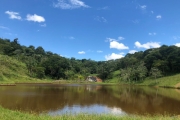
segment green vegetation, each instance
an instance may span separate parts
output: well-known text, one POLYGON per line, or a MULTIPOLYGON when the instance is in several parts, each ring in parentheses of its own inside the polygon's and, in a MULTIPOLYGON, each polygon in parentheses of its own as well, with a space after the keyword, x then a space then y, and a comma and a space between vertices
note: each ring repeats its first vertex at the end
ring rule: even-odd
POLYGON ((1 81, 6 82, 12 82, 18 80, 24 79, 25 80, 30 80, 33 78, 28 77, 27 73, 27 69, 25 64, 21 62, 6 55, 0 55, 0 81, 3 82, 1 81))
POLYGON ((1 111, 0 115, 0 119, 5 120, 162 120, 160 119, 167 120, 175 120, 180 119, 179 116, 174 116, 172 117, 159 115, 155 116, 123 116, 104 115, 88 114, 69 115, 54 116, 44 115, 40 115, 25 113, 17 111, 14 111, 2 108, 3 107, 0 107, 0 111, 1 111))
MULTIPOLYGON (((139 81, 135 82, 137 81, 131 81, 131 83, 129 84, 136 85, 151 86, 169 87, 172 88, 176 87, 177 84, 180 83, 180 74, 176 74, 174 75, 166 76, 158 78, 155 79, 155 78, 148 77, 143 80, 139 81)), ((119 71, 115 71, 111 74, 113 75, 112 79, 110 79, 106 80, 106 83, 116 83, 123 84, 127 84, 128 82, 121 80, 122 78, 120 76, 120 71, 118 70, 119 71)))
POLYGON ((115 60, 103 61, 95 61, 88 59, 83 59, 81 60, 73 58, 66 58, 54 53, 45 50, 40 46, 36 48, 32 45, 28 46, 28 47, 20 45, 17 38, 12 41, 8 39, 0 39, 0 82, 7 82, 14 81, 18 82, 25 81, 36 81, 41 79, 44 81, 45 79, 58 80, 65 80, 70 81, 74 80, 76 82, 85 80, 87 76, 92 75, 100 77, 104 81, 102 82, 115 83, 135 84, 144 85, 171 86, 171 87, 175 85, 180 82, 176 77, 180 72, 180 48, 175 46, 168 46, 164 45, 159 48, 148 49, 148 50, 137 52, 133 54, 128 54, 123 58, 115 60))
POLYGON ((167 76, 160 78, 156 79, 152 79, 148 78, 144 81, 137 83, 138 85, 142 85, 155 86, 170 87, 175 87, 178 82, 179 84, 180 80, 179 77, 180 79, 180 74, 176 74, 176 75, 167 76))

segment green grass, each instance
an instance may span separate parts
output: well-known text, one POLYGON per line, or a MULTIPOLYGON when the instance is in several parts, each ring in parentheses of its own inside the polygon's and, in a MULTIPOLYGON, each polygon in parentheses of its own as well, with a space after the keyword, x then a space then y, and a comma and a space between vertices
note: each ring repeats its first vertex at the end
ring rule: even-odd
POLYGON ((51 80, 43 80, 43 81, 39 79, 33 78, 28 75, 28 72, 27 68, 25 64, 15 59, 15 58, 4 55, 0 55, 0 84, 13 84, 17 82, 48 82, 51 80))
MULTIPOLYGON (((4 55, 0 55, 0 84, 12 84, 20 82, 23 83, 37 83, 52 82, 52 80, 42 80, 30 77, 28 74, 28 72, 27 68, 25 64, 19 61, 14 58, 4 55)), ((157 83, 155 79, 152 79, 148 78, 143 81, 142 81, 138 83, 134 83, 138 85, 154 86, 158 86, 173 87, 178 83, 180 83, 180 74, 175 75, 159 78, 157 79, 157 83)), ((112 79, 109 79, 104 82, 107 83, 113 83, 118 84, 116 83, 122 84, 126 84, 126 82, 120 80, 120 75, 119 77, 120 72, 119 70, 112 72, 112 79)), ((69 81, 58 82, 61 83, 84 83, 84 81, 77 81, 67 80, 69 81)), ((92 74, 92 76, 96 76, 98 74, 92 74)))
POLYGON ((118 69, 116 72, 115 70, 112 74, 112 78, 111 79, 107 79, 106 82, 111 83, 119 83, 123 81, 120 81, 120 76, 119 78, 120 71, 118 69))
MULTIPOLYGON (((159 78, 156 79, 156 80, 152 78, 147 78, 144 80, 137 83, 133 83, 133 84, 138 85, 153 86, 169 87, 172 88, 170 87, 174 88, 176 85, 176 84, 180 83, 180 74, 176 74, 176 75, 167 76, 159 78)), ((128 84, 128 82, 122 81, 120 79, 120 75, 119 77, 120 72, 119 70, 112 73, 112 79, 110 79, 106 80, 106 83, 115 83, 124 84, 128 84)))
POLYGON ((171 87, 175 87, 176 84, 180 83, 180 74, 177 74, 175 75, 164 77, 156 79, 158 80, 148 78, 146 79, 140 83, 138 83, 138 85, 142 85, 153 86, 158 86, 171 87))
POLYGON ((91 114, 86 114, 68 115, 55 116, 43 115, 38 115, 31 113, 26 113, 18 111, 15 111, 7 109, 0 107, 0 119, 3 120, 176 120, 180 119, 180 117, 178 116, 164 116, 160 115, 152 116, 147 115, 145 116, 140 116, 136 115, 132 116, 121 116, 109 115, 101 114, 103 115, 91 114))
POLYGON ((22 63, 18 61, 17 60, 10 57, 4 55, 0 55, 0 82, 8 82, 13 80, 11 79, 20 79, 24 77, 25 79, 27 76, 27 70, 25 64, 22 63))

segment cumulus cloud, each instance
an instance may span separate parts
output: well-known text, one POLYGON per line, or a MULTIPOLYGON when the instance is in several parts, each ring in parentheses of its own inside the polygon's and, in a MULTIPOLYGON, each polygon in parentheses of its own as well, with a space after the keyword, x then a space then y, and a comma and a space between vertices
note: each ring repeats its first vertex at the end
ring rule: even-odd
POLYGON ((111 38, 106 38, 105 42, 118 41, 118 40, 111 38))
POLYGON ((33 15, 28 14, 26 17, 26 20, 36 22, 40 22, 38 23, 42 22, 45 22, 45 18, 41 16, 35 14, 33 15))
POLYGON ((120 37, 119 35, 118 40, 124 40, 125 38, 121 36, 120 37))
POLYGON ((139 51, 136 50, 130 50, 129 52, 130 54, 134 54, 134 53, 139 51))
POLYGON ((79 51, 78 54, 85 54, 85 52, 83 51, 79 51))
POLYGON ((69 39, 73 40, 76 39, 72 36, 70 36, 69 39))
POLYGON ((104 51, 98 50, 97 53, 102 53, 104 51))
POLYGON ((105 58, 106 60, 119 59, 124 57, 124 53, 118 53, 120 54, 113 53, 112 54, 106 55, 105 54, 105 58))
POLYGON ((97 9, 100 10, 108 10, 110 8, 107 6, 100 8, 97 9))
POLYGON ((143 5, 139 7, 143 10, 146 10, 147 6, 145 5, 143 5))
POLYGON ((6 11, 5 14, 8 14, 10 19, 16 19, 21 20, 22 19, 18 12, 8 11, 6 11))
POLYGON ((84 1, 78 0, 58 0, 56 1, 58 2, 53 4, 55 8, 68 9, 74 9, 82 7, 87 8, 88 8, 90 7, 83 2, 84 1))
POLYGON ((44 24, 39 25, 42 27, 46 27, 48 25, 44 24))
POLYGON ((156 35, 155 31, 154 33, 147 33, 151 36, 152 36, 156 35))
POLYGON ((106 21, 108 20, 103 17, 98 16, 94 18, 96 21, 103 22, 108 22, 106 21))
POLYGON ((176 43, 175 46, 180 47, 180 43, 176 43))
POLYGON ((163 17, 160 15, 158 15, 156 16, 157 20, 159 20, 163 17))
POLYGON ((157 42, 148 42, 144 44, 139 43, 141 42, 136 41, 135 44, 136 47, 139 48, 146 48, 144 49, 156 48, 160 47, 160 44, 157 42))
POLYGON ((129 47, 124 45, 123 43, 120 43, 116 41, 111 41, 110 44, 110 48, 114 48, 120 50, 129 49, 129 47))
POLYGON ((117 39, 111 38, 106 38, 106 42, 110 42, 115 41, 124 40, 125 38, 121 36, 120 35, 117 39))

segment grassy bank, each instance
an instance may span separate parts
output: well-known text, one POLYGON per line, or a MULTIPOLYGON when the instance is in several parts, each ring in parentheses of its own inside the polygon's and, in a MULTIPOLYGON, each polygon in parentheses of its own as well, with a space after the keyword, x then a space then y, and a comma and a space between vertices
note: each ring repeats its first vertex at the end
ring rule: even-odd
MULTIPOLYGON (((156 86, 170 88, 180 88, 180 74, 176 74, 176 75, 167 76, 155 79, 151 78, 147 78, 144 80, 136 82, 131 82, 131 84, 139 85, 148 86, 156 86)), ((122 81, 119 76, 120 72, 121 71, 116 71, 112 73, 112 79, 110 79, 106 80, 106 83, 115 83, 124 84, 128 84, 130 83, 126 81, 122 81)))
POLYGON ((105 115, 100 115, 92 114, 94 115, 86 114, 70 115, 66 115, 56 116, 42 115, 38 115, 26 113, 21 112, 17 111, 14 111, 2 108, 1 106, 0 109, 0 119, 5 120, 175 120, 180 119, 180 117, 178 116, 168 117, 170 116, 163 116, 159 115, 155 116, 124 116, 120 117, 122 116, 105 115))
POLYGON ((23 63, 19 61, 15 58, 4 55, 0 55, 0 85, 5 85, 3 84, 10 85, 20 82, 30 83, 31 82, 36 83, 44 82, 48 82, 51 80, 42 80, 35 78, 30 77, 28 73, 27 67, 26 67, 25 63, 23 63))
POLYGON ((24 81, 28 80, 26 81, 34 80, 34 79, 29 77, 28 74, 28 72, 25 64, 19 61, 14 58, 4 55, 0 55, 0 83, 14 83, 16 81, 24 81))
POLYGON ((180 86, 176 84, 180 83, 180 74, 175 74, 177 75, 168 76, 156 79, 157 80, 148 78, 143 81, 139 83, 136 84, 138 85, 142 85, 151 86, 156 86, 165 87, 169 88, 167 87, 172 88, 178 88, 179 87, 180 89, 180 86))

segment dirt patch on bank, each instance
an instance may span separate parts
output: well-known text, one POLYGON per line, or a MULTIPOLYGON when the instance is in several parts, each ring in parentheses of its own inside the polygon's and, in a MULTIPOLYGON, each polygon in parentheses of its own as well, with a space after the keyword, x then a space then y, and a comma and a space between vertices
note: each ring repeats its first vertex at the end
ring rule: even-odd
POLYGON ((179 83, 175 85, 176 88, 180 88, 180 83, 179 83))
MULTIPOLYGON (((179 83, 175 85, 176 88, 180 88, 180 83, 179 83)), ((176 89, 177 92, 180 93, 180 89, 176 89)))
POLYGON ((97 82, 102 82, 102 79, 101 79, 97 77, 96 78, 97 82))

